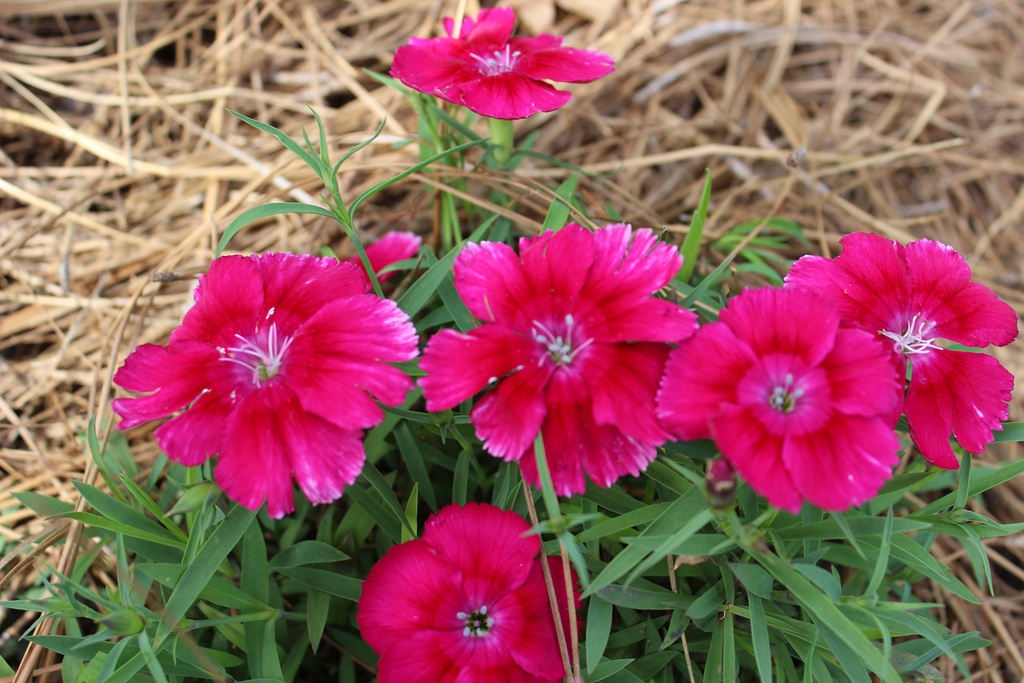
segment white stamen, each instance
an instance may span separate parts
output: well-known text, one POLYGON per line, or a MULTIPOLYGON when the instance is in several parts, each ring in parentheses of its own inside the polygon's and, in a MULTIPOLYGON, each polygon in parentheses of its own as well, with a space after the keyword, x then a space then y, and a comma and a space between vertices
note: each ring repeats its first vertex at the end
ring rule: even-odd
POLYGON ((898 333, 887 330, 879 330, 879 334, 893 341, 898 352, 908 356, 922 354, 942 348, 928 335, 936 324, 921 317, 920 313, 913 317, 904 332, 898 333))
POLYGON ((489 76, 494 76, 513 71, 521 55, 520 51, 511 52, 510 45, 506 45, 503 50, 497 50, 492 53, 493 56, 484 57, 476 54, 470 56, 478 62, 484 75, 489 76))
POLYGON ((252 371, 254 381, 257 387, 261 386, 261 382, 272 377, 278 373, 283 362, 284 356, 292 341, 291 337, 284 338, 283 342, 279 341, 276 323, 270 326, 267 336, 265 348, 252 340, 236 333, 235 338, 239 340, 240 345, 226 350, 227 354, 218 359, 228 361, 252 371))

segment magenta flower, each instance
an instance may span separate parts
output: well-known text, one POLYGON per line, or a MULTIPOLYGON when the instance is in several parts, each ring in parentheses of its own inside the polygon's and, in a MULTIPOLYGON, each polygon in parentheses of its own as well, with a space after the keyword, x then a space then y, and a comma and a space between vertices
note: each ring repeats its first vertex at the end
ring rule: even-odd
POLYGON ((215 260, 195 291, 195 302, 166 347, 150 344, 137 347, 114 376, 114 383, 133 392, 153 392, 143 397, 117 399, 112 403, 124 429, 185 410, 159 427, 153 436, 171 460, 194 467, 218 453, 215 479, 228 495, 246 508, 256 509, 266 500, 269 514, 277 519, 293 510, 292 474, 307 497, 314 503, 333 502, 360 473, 364 460, 361 430, 380 423, 384 414, 373 398, 392 406, 402 402, 412 385, 408 375, 386 363, 412 359, 417 354, 417 337, 412 324, 394 302, 365 293, 365 276, 358 267, 326 258, 281 253, 247 257, 230 255, 215 260))
POLYGON ((420 380, 429 411, 447 410, 488 386, 494 386, 473 408, 470 419, 488 452, 507 461, 520 460, 527 479, 538 482, 532 443, 541 431, 555 489, 561 496, 585 491, 585 471, 597 485, 607 487, 625 473, 639 474, 656 455, 656 447, 669 437, 654 416, 654 398, 670 344, 689 337, 697 327, 695 315, 673 303, 649 296, 673 278, 683 261, 674 246, 660 242, 649 228, 633 232, 629 225, 611 225, 594 233, 570 223, 564 229, 520 241, 520 255, 501 243, 466 244, 454 265, 455 286, 471 312, 485 323, 466 334, 445 329, 431 337, 419 366, 428 375, 420 380))
MULTIPOLYGON (((381 275, 380 271, 390 265, 412 257, 417 251, 421 242, 420 237, 412 233, 399 231, 397 232, 390 232, 372 244, 365 247, 366 254, 374 271, 378 276, 378 281, 382 283, 398 274, 396 270, 381 275)), ((361 260, 358 256, 347 261, 355 264, 365 273, 361 260)), ((367 292, 372 290, 367 277, 367 292)))
MULTIPOLYGON (((422 537, 393 547, 373 566, 363 585, 356 618, 364 640, 381 656, 378 668, 379 683, 428 683, 497 682, 536 683, 561 680, 564 676, 551 610, 540 563, 547 560, 555 578, 562 579, 562 568, 559 559, 538 557, 541 547, 538 536, 526 534, 530 526, 514 512, 469 502, 465 507, 449 505, 428 520, 422 537)), ((568 634, 568 609, 564 580, 554 581, 564 632, 568 634)), ((578 591, 574 590, 574 602, 579 605, 578 591)))
POLYGON ((992 355, 943 349, 936 340, 945 339, 971 347, 1004 346, 1017 338, 1017 317, 1012 308, 981 284, 971 282, 971 270, 963 257, 947 245, 923 239, 906 245, 868 233, 853 233, 842 238, 843 252, 833 260, 808 255, 795 262, 785 282, 816 291, 835 302, 845 325, 880 335, 891 344, 901 384, 906 376, 907 360, 912 366, 912 375, 904 406, 911 437, 927 460, 944 469, 959 466, 949 441, 951 432, 966 451, 981 453, 1008 416, 1007 406, 1013 386, 1013 377, 992 355))
POLYGON ((511 38, 515 17, 514 11, 507 6, 481 11, 476 22, 465 17, 458 38, 453 37, 455 23, 449 17, 444 23, 447 36, 434 39, 412 37, 409 44, 396 51, 390 74, 414 89, 466 107, 479 114, 496 119, 521 119, 538 112, 554 111, 572 99, 570 93, 556 89, 544 81, 579 83, 590 82, 614 71, 614 59, 600 52, 561 47, 562 38, 546 34, 533 38, 511 38))
POLYGON ((720 451, 752 487, 774 506, 797 512, 805 499, 823 509, 840 510, 873 498, 898 461, 898 441, 887 416, 898 399, 900 384, 894 376, 887 349, 872 336, 860 330, 840 329, 838 311, 825 298, 803 289, 749 289, 730 301, 717 322, 706 325, 671 353, 658 395, 658 415, 667 429, 684 440, 713 438, 720 451))

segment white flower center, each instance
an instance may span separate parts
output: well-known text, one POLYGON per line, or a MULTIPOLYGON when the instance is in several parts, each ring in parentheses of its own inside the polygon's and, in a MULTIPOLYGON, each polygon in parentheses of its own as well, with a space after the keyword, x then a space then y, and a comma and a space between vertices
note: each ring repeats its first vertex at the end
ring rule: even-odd
POLYGON ((240 341, 239 345, 221 350, 222 355, 220 360, 234 363, 252 372, 255 385, 259 387, 261 383, 275 376, 280 370, 286 352, 292 342, 292 337, 286 337, 283 341, 279 339, 275 322, 270 327, 265 337, 261 341, 257 332, 257 340, 247 338, 239 334, 234 335, 240 341))
POLYGON ((519 51, 511 52, 510 46, 506 45, 503 50, 496 50, 489 56, 483 56, 475 54, 471 55, 478 63, 483 74, 487 76, 494 76, 513 71, 521 54, 519 51))
POLYGON ((803 395, 804 391, 801 389, 793 389, 794 378, 792 374, 786 374, 784 384, 775 386, 769 396, 768 403, 771 408, 777 411, 788 414, 792 412, 795 408, 797 400, 803 395))
POLYGON ((897 351, 905 355, 923 354, 941 348, 930 334, 936 323, 921 318, 921 314, 917 314, 910 321, 905 331, 898 333, 887 330, 879 330, 879 334, 893 341, 897 351))
MULTIPOLYGON (((589 338, 574 347, 573 334, 574 321, 572 314, 567 314, 564 319, 564 330, 559 333, 554 332, 542 323, 535 320, 532 325, 532 335, 533 339, 546 347, 547 353, 556 365, 568 365, 580 352, 593 343, 593 339, 589 338)), ((543 365, 543 357, 540 364, 543 365)))
POLYGON ((456 618, 465 620, 465 626, 463 630, 463 635, 467 637, 480 637, 485 636, 494 625, 495 621, 493 618, 487 615, 488 607, 485 605, 470 613, 459 611, 456 618))

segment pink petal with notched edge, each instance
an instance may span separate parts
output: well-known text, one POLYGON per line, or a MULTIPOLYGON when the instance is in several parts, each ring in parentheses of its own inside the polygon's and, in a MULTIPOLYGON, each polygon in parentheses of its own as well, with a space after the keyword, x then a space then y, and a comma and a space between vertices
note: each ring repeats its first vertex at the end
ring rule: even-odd
POLYGON ((661 444, 669 438, 655 415, 655 398, 669 349, 666 345, 642 343, 628 345, 596 343, 585 349, 585 370, 584 377, 592 399, 593 415, 597 423, 615 426, 640 441, 652 444, 661 444))
POLYGON ((209 394, 203 394, 191 408, 165 423, 155 430, 154 437, 157 443, 172 461, 188 467, 197 466, 218 453, 222 447, 225 425, 229 414, 233 407, 231 403, 224 398, 216 398, 209 394))
MULTIPOLYGON (((398 274, 397 270, 380 275, 380 271, 393 264, 410 258, 418 251, 422 238, 410 232, 390 232, 369 246, 365 247, 366 254, 375 273, 378 273, 378 282, 384 282, 398 274)), ((348 261, 361 268, 365 274, 361 260, 357 257, 348 261)))
MULTIPOLYGON (((598 486, 607 487, 626 474, 636 475, 643 471, 656 456, 656 444, 645 443, 613 426, 598 424, 593 412, 592 401, 588 388, 580 375, 556 370, 548 384, 547 397, 548 414, 542 428, 547 461, 556 493, 565 496, 583 492, 586 487, 585 472, 598 486)), ((521 461, 522 470, 528 481, 534 484, 539 482, 535 456, 531 448, 521 461)))
POLYGON ((854 233, 842 237, 843 252, 833 260, 815 256, 804 256, 796 261, 785 279, 787 286, 795 285, 821 293, 838 307, 840 316, 848 322, 869 332, 884 330, 902 332, 910 316, 905 315, 911 304, 911 285, 905 249, 896 242, 869 233, 854 233))
POLYGON ((1013 386, 1013 376, 994 358, 985 354, 942 349, 912 357, 912 376, 904 407, 912 438, 925 458, 939 467, 955 469, 959 464, 948 442, 951 431, 963 449, 979 454, 994 437, 992 432, 1001 428, 1000 421, 1008 418, 1007 406, 1013 386))
POLYGON ((892 475, 892 469, 898 462, 899 441, 886 421, 875 417, 850 416, 834 412, 825 428, 786 438, 783 445, 782 458, 788 473, 800 494, 813 504, 825 510, 844 510, 853 505, 858 505, 874 497, 882 486, 892 475))
POLYGON ((234 500, 246 508, 257 509, 266 501, 269 515, 278 520, 294 509, 292 485, 292 471, 288 453, 289 444, 284 440, 279 418, 288 404, 298 400, 283 382, 273 382, 241 398, 235 405, 226 422, 221 452, 214 473, 218 485, 234 500))
POLYGON ((198 286, 194 292, 195 304, 185 315, 181 325, 171 333, 170 342, 191 339, 225 347, 237 345, 236 334, 250 335, 256 323, 262 316, 264 309, 264 283, 255 258, 243 256, 228 256, 213 260, 209 272, 200 276, 198 286))
POLYGON ((156 393, 136 398, 118 398, 113 403, 113 410, 122 417, 120 429, 128 429, 144 422, 168 416, 190 404, 222 377, 227 364, 218 364, 219 353, 212 346, 184 339, 165 347, 149 344, 140 346, 126 358, 124 365, 114 374, 113 383, 130 391, 156 393))
POLYGON ((614 72, 614 60, 606 54, 596 51, 560 47, 561 39, 541 40, 552 36, 541 36, 537 38, 520 38, 510 41, 511 50, 520 51, 523 55, 517 63, 517 70, 529 78, 569 83, 587 83, 614 72))
POLYGON ((452 330, 442 330, 431 337, 420 361, 420 369, 428 374, 418 380, 427 402, 428 411, 434 412, 451 408, 522 365, 535 364, 543 352, 533 339, 500 325, 485 325, 463 333, 452 330))
POLYGON ((657 415, 663 426, 678 438, 686 440, 711 438, 711 418, 718 413, 723 405, 738 402, 737 387, 757 360, 748 346, 740 342, 729 328, 721 323, 710 323, 699 329, 695 335, 670 352, 657 397, 657 415))
POLYGON ((835 309, 821 295, 801 289, 762 288, 744 291, 742 295, 734 298, 720 314, 719 321, 728 326, 739 339, 749 345, 755 355, 762 357, 772 354, 789 355, 801 359, 809 365, 817 365, 833 348, 840 319, 835 309))
POLYGON ((509 461, 519 459, 531 446, 544 421, 548 411, 545 398, 545 388, 554 370, 550 362, 540 367, 534 359, 530 359, 522 368, 500 382, 493 390, 482 397, 471 412, 471 421, 476 430, 477 437, 485 442, 484 447, 491 454, 509 461))
POLYGON ((469 60, 468 56, 439 49, 428 41, 428 45, 415 44, 399 47, 396 51, 390 74, 406 85, 418 91, 435 95, 449 101, 457 102, 453 96, 462 92, 454 84, 471 83, 481 78, 479 67, 469 60))
POLYGON ((524 303, 524 308, 528 309, 533 318, 547 324, 556 319, 563 319, 566 313, 573 310, 573 306, 588 278, 589 267, 594 257, 594 234, 577 224, 568 224, 558 232, 545 234, 540 237, 521 241, 520 258, 532 293, 531 300, 524 303))
POLYGON ((795 513, 799 512, 803 499, 787 469, 783 457, 783 436, 770 434, 751 409, 745 406, 725 405, 712 419, 712 432, 717 446, 754 490, 765 497, 774 506, 795 513))
MULTIPOLYGON (((458 40, 463 40, 476 43, 503 45, 508 42, 514 28, 515 16, 514 10, 510 7, 497 7, 495 8, 481 10, 475 21, 471 18, 467 17, 463 19, 458 40)), ((448 36, 452 36, 454 25, 452 18, 444 18, 443 25, 448 36)))
POLYGON ((468 604, 479 606, 486 605, 493 610, 497 602, 508 592, 519 587, 526 581, 535 558, 542 548, 536 535, 526 535, 530 527, 519 515, 511 511, 503 511, 495 506, 468 503, 461 507, 447 506, 427 521, 422 539, 433 546, 438 554, 460 570, 462 578, 462 593, 468 604))
MULTIPOLYGON (((420 538, 392 547, 371 569, 362 586, 362 591, 358 606, 357 620, 363 639, 378 652, 384 654, 394 643, 400 646, 415 633, 431 630, 444 630, 460 637, 464 622, 455 616, 465 608, 462 602, 459 570, 440 556, 430 544, 420 538)), ((421 661, 421 666, 427 666, 429 662, 421 661)))
MULTIPOLYGON (((532 562, 530 574, 524 584, 504 597, 496 606, 495 611, 502 619, 495 624, 493 633, 501 638, 516 663, 526 671, 542 680, 560 680, 566 673, 563 668, 557 644, 557 638, 546 588, 543 577, 541 561, 547 561, 552 575, 559 615, 563 623, 563 633, 569 634, 568 606, 563 575, 562 560, 555 558, 540 558, 532 562)), ((573 596, 578 610, 579 604, 578 595, 573 596)), ((573 570, 574 586, 576 576, 573 570)))
POLYGON ((296 481, 307 498, 314 504, 329 503, 341 497, 345 486, 352 484, 361 472, 365 461, 361 430, 344 429, 314 414, 305 411, 299 404, 289 402, 278 416, 281 433, 296 481))
POLYGON ((264 315, 253 323, 263 325, 275 323, 280 335, 292 335, 294 331, 326 306, 339 299, 363 295, 366 290, 366 281, 362 269, 350 263, 340 263, 333 258, 285 253, 273 253, 251 258, 256 259, 265 283, 264 315))
POLYGON ((465 244, 454 264, 453 270, 455 287, 469 310, 480 320, 493 322, 497 321, 526 329, 530 321, 522 318, 522 307, 531 297, 531 289, 521 262, 511 247, 502 243, 488 242, 477 244, 470 242, 465 244))
POLYGON ((628 224, 612 224, 593 233, 594 257, 585 296, 599 300, 605 305, 621 305, 621 301, 649 296, 671 280, 682 265, 683 260, 676 247, 659 241, 651 229, 639 229, 634 232, 628 224))
POLYGON ((370 295, 339 299, 324 307, 299 330, 288 349, 282 372, 296 392, 305 408, 345 428, 363 428, 377 425, 384 416, 373 398, 390 405, 401 403, 413 385, 406 373, 385 363, 409 360, 416 356, 418 343, 414 327, 394 302, 370 295))
POLYGON ((824 360, 821 366, 827 375, 829 388, 829 398, 835 409, 847 414, 869 416, 889 413, 900 404, 904 386, 905 369, 899 369, 891 364, 891 350, 877 336, 860 330, 840 329, 837 333, 834 347, 824 360))
POLYGON ((513 71, 492 76, 480 77, 474 81, 466 81, 452 84, 449 90, 445 91, 445 99, 465 106, 475 112, 487 117, 510 120, 525 118, 539 112, 548 112, 559 108, 571 100, 572 94, 559 90, 544 82, 535 80, 513 71))
POLYGON ((932 335, 972 346, 981 347, 993 344, 1002 347, 1017 338, 1017 315, 1009 305, 999 300, 992 290, 978 283, 971 283, 971 270, 964 257, 947 245, 923 239, 907 244, 906 251, 910 274, 913 284, 913 296, 910 310, 912 314, 922 313, 922 317, 935 324, 932 335))

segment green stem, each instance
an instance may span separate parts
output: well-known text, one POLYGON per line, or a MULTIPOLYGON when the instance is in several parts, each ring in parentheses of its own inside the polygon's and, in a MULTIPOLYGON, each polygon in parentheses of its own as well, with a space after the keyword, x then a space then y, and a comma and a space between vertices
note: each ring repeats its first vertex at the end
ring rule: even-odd
POLYGON ((493 156, 500 169, 507 170, 514 150, 514 134, 512 121, 500 119, 488 119, 491 139, 491 142, 495 147, 493 156))

